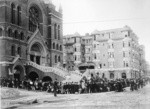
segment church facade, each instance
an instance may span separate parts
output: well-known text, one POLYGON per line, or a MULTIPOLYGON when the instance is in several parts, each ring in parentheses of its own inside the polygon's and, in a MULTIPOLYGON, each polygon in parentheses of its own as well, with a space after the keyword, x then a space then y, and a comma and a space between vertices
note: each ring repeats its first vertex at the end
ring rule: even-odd
POLYGON ((46 3, 42 0, 0 0, 0 11, 1 9, 0 16, 0 76, 3 78, 16 78, 22 81, 26 77, 32 80, 38 78, 42 80, 52 80, 57 79, 61 82, 64 78, 65 74, 65 69, 61 68, 61 65, 63 61, 63 50, 62 45, 63 47, 62 36, 62 11, 61 6, 57 12, 55 6, 51 3, 46 3))

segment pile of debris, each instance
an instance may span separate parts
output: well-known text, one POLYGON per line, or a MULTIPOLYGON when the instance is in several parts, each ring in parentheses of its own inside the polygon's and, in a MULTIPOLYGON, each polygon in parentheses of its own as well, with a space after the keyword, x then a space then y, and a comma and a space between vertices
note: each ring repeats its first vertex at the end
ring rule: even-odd
POLYGON ((8 89, 4 90, 1 90, 1 97, 2 99, 6 99, 13 98, 21 96, 20 95, 19 91, 15 89, 8 89))

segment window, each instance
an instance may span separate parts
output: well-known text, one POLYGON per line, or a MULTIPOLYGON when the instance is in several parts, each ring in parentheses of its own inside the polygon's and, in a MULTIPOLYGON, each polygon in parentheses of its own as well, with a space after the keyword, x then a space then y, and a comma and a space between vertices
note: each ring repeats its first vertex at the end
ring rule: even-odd
POLYGON ((125 68, 126 64, 125 61, 123 61, 123 65, 125 68))
POLYGON ((122 73, 122 78, 126 79, 126 73, 122 73))
POLYGON ((130 31, 128 31, 128 36, 130 36, 130 31))
POLYGON ((12 2, 11 7, 11 23, 15 24, 15 6, 12 2))
POLYGON ((125 52, 123 52, 123 57, 125 57, 125 52))
POLYGON ((18 39, 18 32, 17 29, 14 33, 14 38, 18 39))
POLYGON ((51 38, 51 27, 49 25, 48 30, 48 37, 51 38))
POLYGON ((90 53, 90 48, 88 48, 88 53, 90 53))
POLYGON ((24 40, 24 33, 21 32, 20 37, 21 40, 24 40))
POLYGON ((96 35, 94 35, 94 40, 96 40, 96 35))
POLYGON ((89 55, 89 57, 89 62, 91 59, 89 55))
POLYGON ((114 79, 114 73, 110 73, 110 79, 114 79))
POLYGON ((125 43, 123 41, 123 47, 125 47, 125 43))
POLYGON ((55 55, 55 63, 57 63, 57 55, 55 55))
POLYGON ((112 42, 112 48, 114 48, 114 44, 112 42))
POLYGON ((60 40, 60 26, 58 24, 58 40, 60 40))
POLYGON ((100 64, 100 68, 102 68, 102 64, 100 64))
POLYGON ((54 27, 54 36, 56 40, 57 38, 57 24, 55 24, 54 27))
POLYGON ((128 44, 129 48, 131 44, 130 43, 129 41, 128 44))
POLYGON ((59 47, 57 43, 56 48, 58 51, 59 49, 59 47))
POLYGON ((75 56, 75 62, 77 59, 76 54, 75 56))
POLYGON ((126 63, 126 67, 129 67, 129 65, 130 64, 126 63))
POLYGON ((14 44, 11 48, 11 55, 14 56, 15 56, 15 48, 14 44))
MULTIPOLYGON (((39 24, 40 20, 39 22, 40 18, 40 15, 39 10, 35 7, 31 7, 29 10, 29 31, 34 32, 38 27, 39 29, 39 24)), ((21 18, 21 15, 20 16, 21 18)), ((20 18, 20 20, 21 20, 21 19, 20 18)))
POLYGON ((76 47, 74 48, 75 52, 77 51, 76 47))
POLYGON ((21 57, 21 47, 18 47, 17 52, 20 57, 21 57))
POLYGON ((53 43, 53 49, 55 49, 55 43, 53 43))
POLYGON ((114 58, 114 52, 108 52, 108 58, 114 58))
POLYGON ((2 36, 2 28, 0 28, 0 36, 2 36))
POLYGON ((8 37, 12 37, 12 30, 10 29, 8 29, 8 37))
POLYGON ((21 24, 21 9, 19 5, 17 8, 17 20, 18 18, 17 23, 19 27, 21 24))
POLYGON ((62 51, 62 46, 60 44, 60 51, 62 51))
POLYGON ((60 55, 58 58, 58 62, 62 61, 61 60, 60 55))
POLYGON ((96 59, 97 58, 95 53, 94 55, 94 59, 96 59))

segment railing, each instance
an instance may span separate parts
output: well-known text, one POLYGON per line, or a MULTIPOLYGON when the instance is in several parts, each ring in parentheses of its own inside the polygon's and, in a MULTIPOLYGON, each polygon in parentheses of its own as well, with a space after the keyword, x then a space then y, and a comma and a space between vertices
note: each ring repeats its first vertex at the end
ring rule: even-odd
POLYGON ((68 73, 68 71, 67 71, 62 68, 54 67, 42 66, 30 61, 29 62, 28 60, 27 65, 29 65, 36 68, 36 69, 40 70, 44 72, 50 72, 48 73, 52 72, 64 78, 66 78, 66 77, 68 73))
POLYGON ((15 57, 12 63, 14 63, 20 58, 19 54, 17 57, 15 57))

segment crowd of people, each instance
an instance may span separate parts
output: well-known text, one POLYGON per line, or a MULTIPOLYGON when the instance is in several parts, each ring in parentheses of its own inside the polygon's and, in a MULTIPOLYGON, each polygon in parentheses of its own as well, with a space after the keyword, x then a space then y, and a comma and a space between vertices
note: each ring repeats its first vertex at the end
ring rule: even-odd
POLYGON ((11 80, 13 79, 1 78, 0 83, 1 87, 4 87, 17 88, 29 90, 38 91, 54 92, 54 93, 56 97, 56 93, 67 94, 84 93, 96 93, 112 91, 120 92, 124 91, 126 87, 130 87, 131 92, 132 91, 137 90, 144 87, 146 84, 150 83, 150 78, 146 78, 130 79, 123 79, 109 80, 105 78, 100 78, 99 74, 98 73, 95 77, 92 73, 90 79, 88 79, 84 76, 79 82, 72 82, 67 83, 57 82, 57 80, 53 81, 55 82, 49 81, 45 81, 39 80, 37 77, 35 81, 28 79, 24 79, 26 80, 21 81, 17 79, 11 80))
POLYGON ((95 77, 92 73, 91 75, 91 78, 89 79, 88 80, 85 76, 81 79, 79 84, 75 83, 71 82, 73 83, 65 83, 63 89, 64 92, 62 93, 74 93, 78 91, 80 93, 96 93, 112 91, 120 92, 124 91, 126 87, 130 87, 131 92, 132 91, 137 90, 144 87, 146 84, 150 83, 150 78, 140 78, 134 79, 136 78, 132 79, 121 79, 109 80, 105 78, 100 78, 99 74, 98 73, 95 77))

